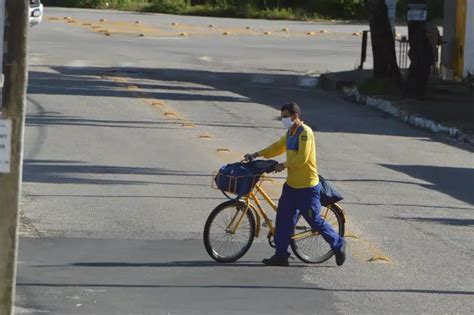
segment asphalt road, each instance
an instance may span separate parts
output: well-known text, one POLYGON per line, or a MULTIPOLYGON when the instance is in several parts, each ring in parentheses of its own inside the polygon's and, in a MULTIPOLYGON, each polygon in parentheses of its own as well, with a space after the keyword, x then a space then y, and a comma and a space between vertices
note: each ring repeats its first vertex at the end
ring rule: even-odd
MULTIPOLYGON (((17 313, 86 314, 355 314, 473 313, 473 287, 474 157, 471 150, 448 140, 413 128, 367 108, 344 101, 339 96, 315 89, 319 72, 353 68, 359 55, 360 37, 351 35, 367 26, 181 17, 81 10, 47 9, 44 23, 30 32, 30 73, 24 173, 22 233, 18 267, 17 313), (258 262, 272 253, 265 241, 259 239, 240 263, 228 266, 215 265, 205 253, 201 239, 204 222, 211 210, 225 199, 210 187, 211 173, 224 163, 241 159, 244 153, 254 151, 277 139, 284 131, 277 119, 279 105, 292 99, 302 105, 305 121, 317 131, 319 169, 347 197, 342 204, 348 213, 349 257, 345 266, 337 269, 333 260, 318 266, 306 266, 294 260, 290 268, 262 268, 258 262)), ((273 198, 277 198, 280 188, 277 181, 267 187, 273 198)))

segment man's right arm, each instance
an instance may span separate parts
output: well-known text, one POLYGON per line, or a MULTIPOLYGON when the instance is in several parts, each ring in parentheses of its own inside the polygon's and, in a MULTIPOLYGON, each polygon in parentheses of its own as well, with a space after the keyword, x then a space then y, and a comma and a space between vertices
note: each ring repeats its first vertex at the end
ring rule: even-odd
POLYGON ((286 140, 287 138, 286 133, 283 137, 271 145, 264 149, 256 153, 258 157, 259 156, 262 156, 267 159, 269 159, 280 155, 286 152, 286 140))

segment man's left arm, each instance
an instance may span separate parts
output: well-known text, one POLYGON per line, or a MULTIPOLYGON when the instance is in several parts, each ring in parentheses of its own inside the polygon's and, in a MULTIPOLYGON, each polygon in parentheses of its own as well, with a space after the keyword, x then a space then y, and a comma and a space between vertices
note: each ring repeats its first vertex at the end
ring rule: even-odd
POLYGON ((314 139, 314 135, 310 134, 305 130, 300 135, 298 140, 299 146, 296 156, 284 163, 285 168, 296 168, 301 166, 305 164, 309 161, 311 154, 311 148, 312 148, 311 144, 314 139))

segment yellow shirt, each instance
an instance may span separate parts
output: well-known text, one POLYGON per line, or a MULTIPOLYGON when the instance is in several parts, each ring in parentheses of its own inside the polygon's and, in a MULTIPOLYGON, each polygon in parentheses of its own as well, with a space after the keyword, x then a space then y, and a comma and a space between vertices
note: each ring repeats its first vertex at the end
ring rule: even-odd
POLYGON ((316 157, 316 147, 314 134, 311 128, 303 124, 288 131, 281 139, 259 152, 260 155, 268 159, 281 155, 286 151, 287 160, 284 164, 288 171, 287 183, 290 187, 298 189, 312 187, 316 186, 319 182, 316 157))

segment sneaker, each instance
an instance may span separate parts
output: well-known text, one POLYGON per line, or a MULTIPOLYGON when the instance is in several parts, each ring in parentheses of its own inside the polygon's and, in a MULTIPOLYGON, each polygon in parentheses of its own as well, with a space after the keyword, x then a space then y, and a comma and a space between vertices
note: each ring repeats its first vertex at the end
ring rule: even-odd
POLYGON ((343 244, 339 252, 335 252, 336 263, 338 266, 342 266, 344 263, 346 259, 346 243, 347 242, 343 241, 343 244))
POLYGON ((269 266, 289 266, 288 258, 282 257, 280 257, 275 255, 268 259, 265 259, 262 261, 264 265, 269 266))

